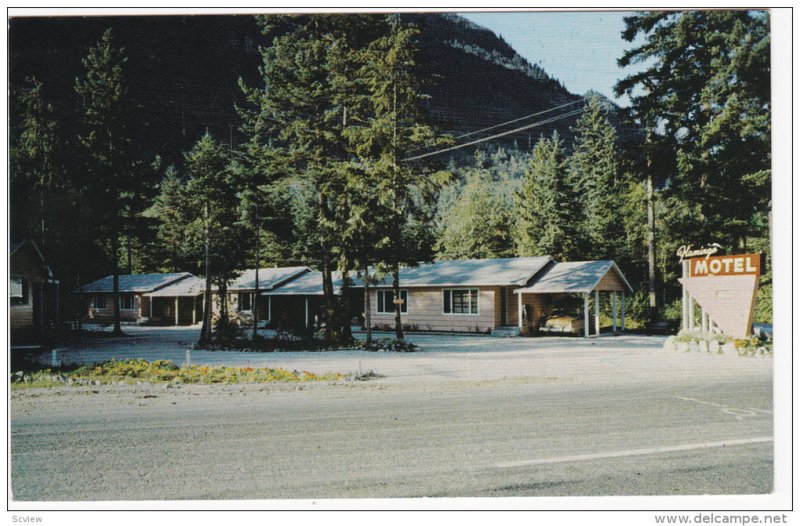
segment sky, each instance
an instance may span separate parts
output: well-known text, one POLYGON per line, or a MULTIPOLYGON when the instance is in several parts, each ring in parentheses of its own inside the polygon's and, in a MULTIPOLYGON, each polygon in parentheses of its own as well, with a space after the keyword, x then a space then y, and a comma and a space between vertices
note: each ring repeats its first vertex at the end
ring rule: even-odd
POLYGON ((561 81, 571 93, 583 94, 590 90, 599 92, 622 106, 630 105, 627 97, 614 97, 613 87, 617 80, 637 71, 635 67, 619 68, 616 61, 626 49, 632 48, 635 44, 624 41, 621 36, 624 25, 623 18, 632 13, 626 12, 552 12, 518 13, 460 13, 466 18, 490 30, 501 37, 523 57, 533 64, 538 64, 551 76, 561 81))

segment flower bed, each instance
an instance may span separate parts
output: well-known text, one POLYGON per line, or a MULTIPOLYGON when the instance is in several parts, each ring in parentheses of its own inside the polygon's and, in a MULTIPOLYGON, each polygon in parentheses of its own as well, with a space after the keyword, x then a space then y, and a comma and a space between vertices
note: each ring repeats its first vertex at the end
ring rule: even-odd
POLYGON ((160 360, 149 362, 143 359, 112 360, 93 365, 86 365, 72 371, 64 372, 48 369, 28 372, 18 371, 11 375, 11 387, 47 387, 69 385, 97 385, 151 383, 188 384, 296 382, 333 381, 354 379, 349 376, 338 373, 317 374, 307 371, 288 371, 284 369, 193 365, 189 366, 179 366, 168 360, 160 360))
POLYGON ((768 340, 762 340, 755 336, 745 339, 734 339, 722 334, 706 333, 696 331, 682 331, 677 335, 668 337, 664 344, 664 349, 686 352, 701 352, 721 354, 736 354, 740 356, 771 356, 773 351, 773 343, 768 340))

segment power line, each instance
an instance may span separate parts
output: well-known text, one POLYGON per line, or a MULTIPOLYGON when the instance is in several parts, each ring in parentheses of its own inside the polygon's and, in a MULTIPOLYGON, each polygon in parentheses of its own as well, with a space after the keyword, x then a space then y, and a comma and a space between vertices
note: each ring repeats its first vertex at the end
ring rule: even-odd
POLYGON ((457 145, 440 150, 406 158, 400 160, 400 162, 404 162, 416 160, 458 149, 501 137, 519 132, 566 118, 582 113, 585 109, 582 108, 575 110, 530 124, 507 131, 503 132, 484 138, 457 145))
POLYGON ((544 110, 525 116, 488 127, 460 135, 454 138, 459 139, 479 133, 500 127, 527 119, 533 117, 545 114, 546 113, 582 102, 589 99, 589 96, 587 96, 569 103, 568 103, 544 110))

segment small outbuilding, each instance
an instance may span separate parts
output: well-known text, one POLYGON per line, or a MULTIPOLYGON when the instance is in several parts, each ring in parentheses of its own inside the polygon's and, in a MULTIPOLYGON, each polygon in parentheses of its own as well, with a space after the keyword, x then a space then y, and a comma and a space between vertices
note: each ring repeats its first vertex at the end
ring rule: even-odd
POLYGON ((12 339, 35 337, 47 329, 57 327, 59 320, 59 281, 55 279, 53 273, 36 243, 31 238, 10 243, 9 253, 9 323, 12 339))

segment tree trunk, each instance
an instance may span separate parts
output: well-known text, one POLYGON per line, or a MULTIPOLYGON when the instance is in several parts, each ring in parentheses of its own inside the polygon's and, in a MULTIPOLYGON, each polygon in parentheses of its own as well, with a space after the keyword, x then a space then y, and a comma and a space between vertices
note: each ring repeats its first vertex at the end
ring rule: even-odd
POLYGON ((400 291, 399 268, 399 263, 395 262, 392 270, 393 280, 393 288, 395 304, 394 303, 395 311, 395 326, 396 338, 403 341, 404 337, 401 314, 400 291))
POLYGON ((341 333, 343 341, 349 341, 353 340, 351 323, 352 315, 349 293, 350 289, 350 283, 349 272, 342 270, 342 277, 341 300, 342 309, 341 310, 341 333))
POLYGON ((205 346, 211 342, 211 327, 212 305, 212 280, 211 280, 209 227, 208 223, 209 213, 209 207, 207 203, 204 210, 205 228, 205 248, 204 260, 205 272, 205 285, 204 304, 203 319, 200 337, 198 341, 198 346, 205 346))
POLYGON ((127 273, 132 275, 132 242, 131 237, 129 232, 126 237, 127 249, 127 273))
POLYGON ((228 297, 227 290, 227 281, 222 281, 219 285, 219 290, 218 290, 220 305, 220 325, 226 325, 230 322, 229 311, 228 297))
POLYGON ((652 173, 648 166, 646 185, 647 215, 647 239, 648 261, 648 278, 649 308, 650 320, 655 321, 657 317, 656 273, 655 223, 654 214, 654 201, 653 178, 652 173))
POLYGON ((119 291, 119 273, 118 250, 118 239, 115 234, 112 243, 113 259, 114 263, 113 272, 113 307, 114 323, 113 334, 117 336, 122 336, 120 313, 120 307, 119 302, 120 298, 119 291))
POLYGON ((367 264, 364 264, 364 314, 366 333, 366 342, 367 346, 371 345, 372 341, 371 305, 370 292, 370 283, 369 268, 367 264))
POLYGON ((257 337, 258 331, 259 313, 258 306, 260 295, 259 270, 260 264, 260 230, 258 227, 256 230, 255 259, 255 291, 253 301, 253 327, 252 338, 254 341, 257 337))
MULTIPOLYGON (((334 338, 333 323, 335 319, 334 290, 333 292, 331 259, 326 237, 327 226, 325 226, 322 233, 320 241, 320 246, 322 254, 321 260, 323 285, 323 291, 325 308, 324 317, 325 328, 324 335, 326 342, 331 342, 334 338)), ((326 225, 328 224, 328 214, 326 198, 323 192, 319 192, 319 203, 322 222, 326 225)))
POLYGON ((332 271, 331 267, 330 256, 328 252, 324 251, 322 255, 322 267, 323 289, 325 307, 324 318, 325 328, 324 332, 326 341, 331 342, 335 337, 334 331, 335 307, 333 302, 334 298, 332 279, 332 271))

